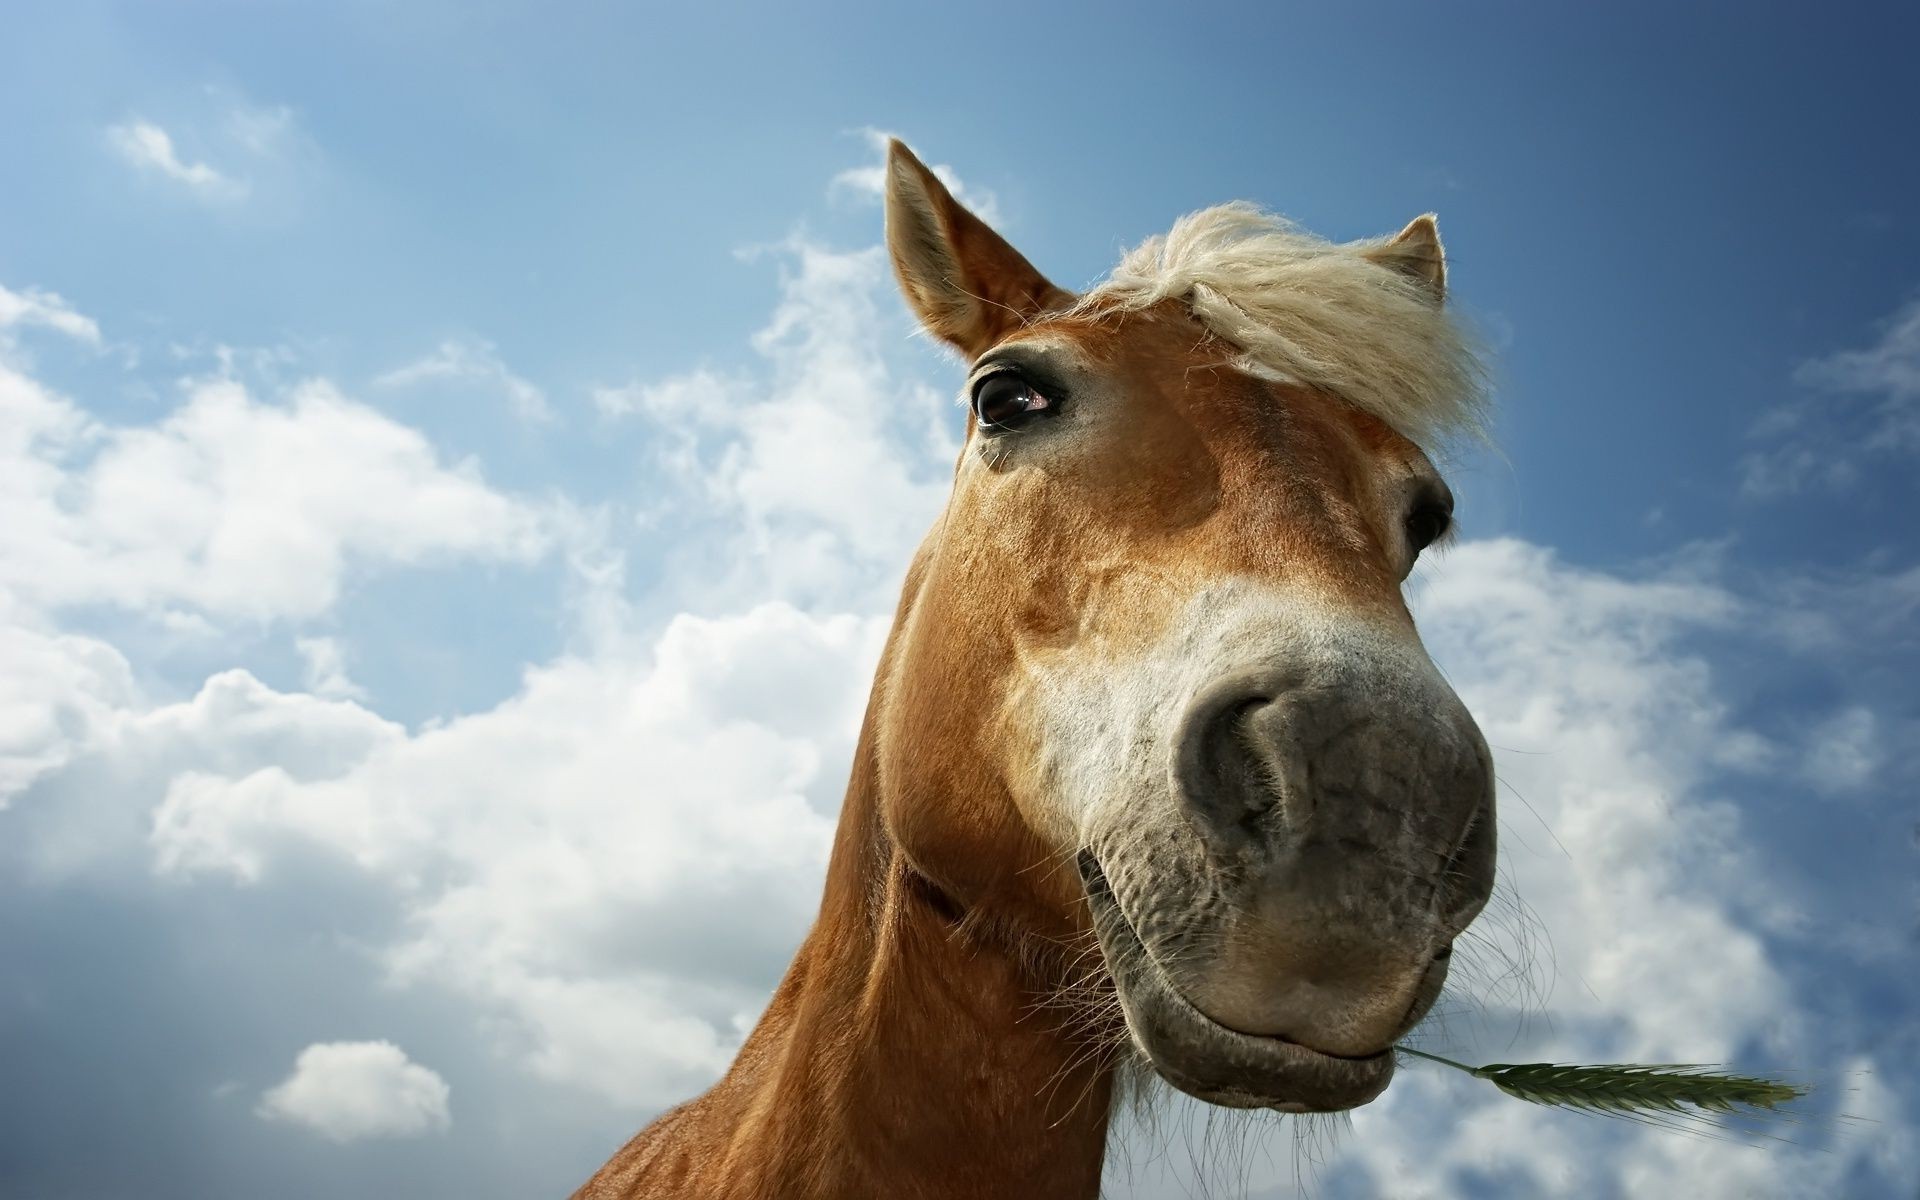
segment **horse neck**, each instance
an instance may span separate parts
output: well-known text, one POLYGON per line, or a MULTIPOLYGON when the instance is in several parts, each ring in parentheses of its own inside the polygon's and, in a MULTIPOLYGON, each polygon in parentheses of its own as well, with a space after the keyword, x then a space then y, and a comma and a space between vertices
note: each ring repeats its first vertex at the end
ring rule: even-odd
POLYGON ((1002 940, 974 932, 949 901, 918 875, 885 835, 872 756, 870 711, 840 822, 820 916, 728 1077, 702 1102, 734 1122, 719 1174, 728 1190, 712 1194, 842 1197, 1098 1196, 1112 1082, 1105 1056, 1075 1042, 1021 954, 1002 940))

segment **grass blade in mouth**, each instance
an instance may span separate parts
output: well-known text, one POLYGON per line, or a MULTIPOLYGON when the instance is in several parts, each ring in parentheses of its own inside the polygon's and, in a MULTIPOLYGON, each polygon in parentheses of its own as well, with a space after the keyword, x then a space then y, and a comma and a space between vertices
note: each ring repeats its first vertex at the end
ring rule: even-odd
POLYGON ((1492 1064, 1476 1067, 1401 1045, 1399 1053, 1445 1065, 1491 1082, 1507 1094, 1536 1104, 1623 1116, 1704 1113, 1729 1116, 1779 1112, 1780 1106, 1806 1096, 1807 1088, 1771 1079, 1723 1072, 1711 1066, 1683 1064, 1492 1064))

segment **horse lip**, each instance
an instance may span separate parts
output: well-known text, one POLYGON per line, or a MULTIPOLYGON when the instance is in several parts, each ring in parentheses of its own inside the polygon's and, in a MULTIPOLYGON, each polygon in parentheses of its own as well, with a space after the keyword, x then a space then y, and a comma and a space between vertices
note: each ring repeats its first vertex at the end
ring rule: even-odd
MULTIPOLYGON (((1345 1055, 1319 1049, 1280 1035, 1256 1033, 1239 1029, 1213 1018, 1197 1006, 1187 1001, 1188 1006, 1195 1018, 1232 1037, 1249 1039, 1256 1042, 1274 1043, 1304 1051, 1319 1058, 1356 1063, 1370 1063, 1392 1054, 1392 1047, 1361 1055, 1345 1055)), ((1177 989, 1171 989, 1175 997, 1179 996, 1177 989)))
POLYGON ((1395 1061, 1391 1048, 1358 1057, 1329 1054, 1281 1037, 1241 1032, 1214 1020, 1181 995, 1152 960, 1120 906, 1094 854, 1082 850, 1078 864, 1099 937, 1130 1031, 1158 1074, 1179 1089, 1211 1103, 1238 1108, 1263 1107, 1292 1112, 1339 1111, 1356 1107, 1377 1097, 1392 1079, 1395 1061))

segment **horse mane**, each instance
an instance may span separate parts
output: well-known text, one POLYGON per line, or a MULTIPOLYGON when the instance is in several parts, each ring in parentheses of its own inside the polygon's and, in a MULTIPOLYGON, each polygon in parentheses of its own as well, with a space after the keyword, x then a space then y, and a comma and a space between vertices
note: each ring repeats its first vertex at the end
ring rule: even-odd
POLYGON ((1392 258, 1388 237, 1333 244, 1247 202, 1232 202, 1191 213, 1127 253, 1108 278, 1080 297, 1071 312, 1085 315, 1143 309, 1168 298, 1184 303, 1209 331, 1242 351, 1237 365, 1255 374, 1326 390, 1383 422, 1431 452, 1461 438, 1486 438, 1487 373, 1478 342, 1425 281, 1382 265, 1392 258))

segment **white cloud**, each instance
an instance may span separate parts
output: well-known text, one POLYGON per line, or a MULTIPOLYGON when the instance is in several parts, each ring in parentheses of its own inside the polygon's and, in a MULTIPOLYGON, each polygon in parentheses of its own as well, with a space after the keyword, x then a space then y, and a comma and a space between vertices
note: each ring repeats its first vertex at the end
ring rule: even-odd
POLYGON ((1794 381, 1818 394, 1770 410, 1752 427, 1751 436, 1765 445, 1742 460, 1742 491, 1751 498, 1788 495, 1815 489, 1840 490, 1855 485, 1867 463, 1889 457, 1910 458, 1920 453, 1920 299, 1898 310, 1883 326, 1878 341, 1864 349, 1846 350, 1802 363, 1795 371, 1794 381))
POLYGON ((0 530, 0 586, 36 609, 101 603, 158 614, 183 606, 214 616, 258 620, 313 617, 332 606, 354 564, 406 564, 474 559, 525 562, 543 551, 546 539, 537 511, 488 487, 472 463, 446 464, 421 435, 315 381, 294 388, 283 404, 261 403, 230 379, 194 382, 184 403, 153 426, 103 426, 35 381, 0 362, 0 500, 9 516, 0 530))
MULTIPOLYGON (((40 818, 24 858, 35 874, 51 880, 84 875, 130 877, 176 869, 174 859, 154 851, 155 810, 174 789, 191 792, 203 777, 235 780, 270 771, 298 781, 332 779, 405 736, 404 728, 351 701, 275 691, 243 668, 218 671, 186 699, 159 702, 135 688, 117 651, 99 641, 68 636, 47 647, 48 667, 27 674, 18 685, 15 717, 24 713, 44 735, 30 742, 14 766, 38 767, 26 806, 40 818), (62 683, 74 697, 60 710, 62 683)), ((237 825, 228 830, 206 826, 182 835, 183 854, 214 861, 239 878, 258 878, 266 858, 299 834, 283 834, 277 843, 237 825)))
MULTIPOLYGON (((524 690, 495 709, 408 734, 349 704, 320 710, 310 698, 276 695, 246 677, 226 681, 224 699, 197 698, 190 707, 225 727, 276 740, 281 761, 239 756, 172 773, 152 827, 156 863, 167 873, 268 881, 281 852, 321 846, 357 864, 401 902, 410 932, 384 955, 394 980, 464 994, 536 1072, 636 1105, 665 1103, 723 1068, 812 910, 883 618, 811 617, 778 603, 724 618, 677 617, 651 645, 558 662, 528 673, 524 690), (320 713, 356 732, 307 745, 320 713)), ((164 708, 144 719, 147 726, 203 727, 197 716, 164 708)))
MULTIPOLYGON (((355 865, 403 914, 405 935, 378 951, 391 981, 463 997, 496 1045, 537 1075, 641 1107, 697 1089, 728 1061, 811 912, 887 607, 879 596, 940 501, 933 423, 961 419, 948 403, 885 364, 875 297, 886 281, 880 256, 794 246, 777 316, 757 340, 765 370, 730 378, 680 377, 635 389, 644 418, 691 433, 668 487, 705 490, 702 470, 718 472, 702 516, 728 556, 790 538, 805 551, 729 578, 702 606, 649 632, 622 602, 619 555, 595 548, 593 520, 564 535, 584 588, 578 607, 590 651, 529 669, 520 692, 492 709, 409 732, 354 702, 338 640, 299 638, 312 695, 278 693, 242 669, 218 673, 187 701, 153 703, 69 646, 23 699, 49 713, 60 703, 90 715, 19 751, 20 786, 74 766, 73 779, 109 773, 113 792, 55 781, 63 805, 42 831, 39 868, 53 877, 117 853, 127 804, 151 807, 151 861, 163 875, 271 887, 286 856, 323 850, 355 865), (828 606, 818 613, 752 600, 789 575, 815 580, 828 606), (862 479, 858 504, 836 494, 851 476, 862 479)), ((445 469, 422 438, 318 384, 297 391, 288 406, 262 405, 230 381, 195 384, 184 407, 151 429, 107 428, 16 372, 22 522, 11 584, 45 610, 106 599, 171 616, 326 615, 338 593, 344 562, 409 562, 415 551, 511 556, 540 543, 536 515, 484 488, 470 468, 445 469), (314 552, 289 559, 213 555, 225 521, 262 521, 314 552), (376 514, 421 535, 365 527, 376 514)))
POLYGON ((515 414, 524 420, 537 423, 551 420, 554 415, 542 390, 507 367, 492 344, 483 340, 447 339, 427 356, 378 377, 374 384, 383 387, 407 387, 430 381, 446 381, 481 384, 503 393, 515 414))
POLYGON ((407 1138, 450 1128, 449 1087, 435 1071, 411 1061, 399 1047, 386 1041, 314 1043, 299 1053, 292 1075, 264 1093, 256 1110, 263 1119, 300 1125, 332 1141, 344 1143, 370 1138, 407 1138))
POLYGON ((0 700, 0 808, 42 776, 64 766, 141 701, 130 664, 118 650, 101 640, 53 630, 0 593, 0 700))
POLYGON ((138 169, 154 171, 208 198, 232 199, 243 196, 247 190, 245 181, 228 176, 205 162, 188 162, 181 158, 168 131, 152 122, 137 118, 107 129, 108 144, 126 161, 138 169))
POLYGON ((98 325, 93 319, 75 311, 66 301, 56 294, 32 288, 17 293, 0 284, 0 332, 18 327, 37 326, 48 328, 92 346, 100 346, 102 338, 98 325))
MULTIPOLYGON (((885 183, 885 158, 890 138, 900 136, 889 131, 868 127, 857 131, 875 156, 875 162, 843 170, 834 176, 829 190, 836 193, 850 193, 876 203, 883 198, 885 183)), ((995 194, 987 189, 967 185, 949 164, 928 164, 929 168, 959 201, 989 224, 998 226, 1002 219, 995 194)))
MULTIPOLYGON (((886 352, 889 323, 879 304, 892 285, 880 248, 838 253, 798 239, 785 245, 780 300, 768 325, 753 337, 762 370, 724 374, 707 370, 595 393, 603 413, 635 413, 654 427, 658 495, 702 497, 692 511, 703 522, 710 555, 698 565, 710 574, 712 595, 784 595, 836 603, 883 604, 943 501, 963 416, 945 397, 893 364, 886 352)), ((689 506, 672 502, 684 526, 689 506)))
MULTIPOLYGON (((695 1090, 727 1062, 811 912, 870 672, 886 622, 885 606, 809 614, 784 604, 739 605, 771 587, 760 572, 736 578, 718 617, 680 616, 648 636, 619 601, 618 558, 580 562, 592 652, 528 671, 522 691, 494 709, 410 732, 349 701, 338 642, 304 638, 310 687, 342 698, 277 693, 243 670, 220 673, 189 701, 151 705, 105 665, 82 670, 103 647, 68 646, 55 684, 25 680, 26 702, 90 713, 61 740, 21 748, 19 778, 41 778, 82 756, 108 760, 122 795, 160 799, 151 824, 153 862, 165 874, 271 885, 283 854, 318 847, 357 865, 404 913, 406 935, 380 952, 393 981, 464 996, 500 1046, 538 1075, 643 1107, 695 1090)), ((933 419, 958 420, 947 402, 894 376, 877 355, 873 293, 883 282, 876 255, 807 251, 797 253, 778 316, 760 340, 767 374, 728 383, 684 377, 645 389, 647 417, 698 434, 672 487, 697 488, 709 458, 722 477, 711 513, 733 545, 788 536, 814 549, 776 574, 803 573, 865 601, 896 571, 939 498, 937 482, 916 479, 912 460, 933 419), (720 386, 751 411, 685 414, 720 386), (832 497, 852 470, 868 500, 850 507, 832 497), (785 442, 755 424, 797 424, 785 442)), ((422 488, 350 482, 362 454, 450 484, 418 437, 325 391, 304 395, 327 419, 257 405, 231 384, 208 385, 155 431, 105 430, 22 377, 19 461, 42 473, 27 496, 62 498, 73 529, 121 528, 75 498, 126 491, 192 529, 195 513, 332 512, 346 498, 292 502, 250 487, 305 470, 399 520, 419 520, 422 488), (227 456, 256 465, 247 487, 218 485, 227 456), (63 471, 80 447, 134 445, 63 471), (281 442, 302 448, 299 463, 273 452, 281 442), (153 487, 108 487, 129 472, 153 487), (284 430, 214 437, 282 421, 284 430), (219 494, 191 502, 201 480, 219 494)), ((265 579, 214 570, 191 547, 215 537, 108 539, 47 535, 72 549, 77 582, 55 586, 58 570, 21 570, 18 585, 69 598, 122 594, 148 605, 190 602, 207 611, 327 612, 339 571, 284 563, 265 579), (122 557, 141 563, 137 586, 113 587, 122 557)), ((106 798, 74 795, 41 848, 46 871, 77 870, 122 823, 106 798)), ((454 525, 506 535, 521 527, 478 491, 454 525)), ((365 555, 381 538, 334 536, 365 555)), ((354 527, 338 513, 323 528, 354 527)))
MULTIPOLYGON (((295 387, 281 404, 260 402, 230 379, 190 382, 181 405, 152 425, 104 425, 30 376, 0 348, 0 562, 0 645, 8 669, 0 673, 0 805, 84 755, 148 744, 139 731, 149 704, 126 657, 113 644, 65 628, 66 612, 103 606, 139 614, 176 637, 211 642, 226 621, 306 620, 327 613, 357 570, 469 560, 526 563, 543 552, 565 523, 551 506, 538 510, 489 488, 471 463, 445 463, 422 436, 316 382, 295 387)), ((338 643, 309 637, 299 644, 316 694, 355 697, 338 643)), ((7 311, 28 312, 87 341, 93 324, 53 297, 30 291, 7 311)), ((69 845, 59 855, 86 855, 69 845)))

